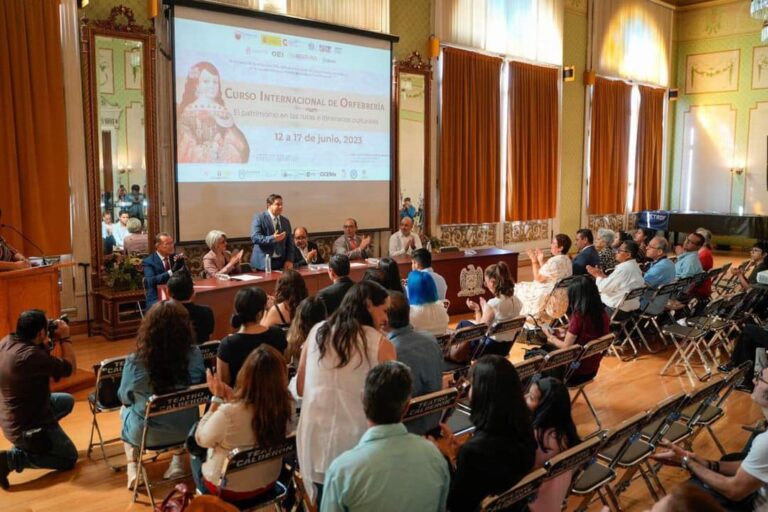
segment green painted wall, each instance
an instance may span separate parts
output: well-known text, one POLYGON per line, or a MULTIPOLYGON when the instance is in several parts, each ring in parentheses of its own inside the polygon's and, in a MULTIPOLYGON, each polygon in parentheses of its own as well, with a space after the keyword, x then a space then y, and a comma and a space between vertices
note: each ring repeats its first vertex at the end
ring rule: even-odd
POLYGON ((400 36, 400 41, 394 45, 394 57, 399 60, 407 57, 412 52, 417 50, 426 61, 428 49, 428 40, 433 31, 431 14, 432 8, 432 0, 390 0, 390 33, 400 36))

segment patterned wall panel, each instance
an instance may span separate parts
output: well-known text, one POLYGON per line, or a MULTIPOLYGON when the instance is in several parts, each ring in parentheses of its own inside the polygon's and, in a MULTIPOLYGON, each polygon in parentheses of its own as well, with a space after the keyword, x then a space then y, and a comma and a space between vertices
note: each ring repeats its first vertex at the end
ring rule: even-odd
POLYGON ((550 233, 551 220, 537 220, 535 221, 511 222, 503 224, 503 241, 504 245, 516 243, 536 241, 549 239, 550 233))
POLYGON ((433 31, 431 15, 432 9, 432 0, 390 0, 390 33, 400 36, 400 40, 394 47, 395 58, 399 60, 406 58, 412 51, 417 51, 424 56, 428 55, 427 41, 433 31))
POLYGON ((600 228, 608 228, 617 232, 626 230, 625 221, 625 216, 622 214, 612 214, 610 215, 590 215, 588 218, 588 228, 595 232, 600 228))
POLYGON ((496 232, 497 224, 468 224, 464 225, 440 225, 441 232, 440 239, 443 246, 456 246, 460 248, 487 247, 496 245, 496 232))
POLYGON ((136 23, 148 26, 153 24, 152 20, 148 19, 148 9, 149 5, 148 0, 92 0, 88 6, 81 10, 81 14, 89 19, 100 20, 109 18, 112 8, 119 5, 123 5, 132 9, 136 19, 136 23))

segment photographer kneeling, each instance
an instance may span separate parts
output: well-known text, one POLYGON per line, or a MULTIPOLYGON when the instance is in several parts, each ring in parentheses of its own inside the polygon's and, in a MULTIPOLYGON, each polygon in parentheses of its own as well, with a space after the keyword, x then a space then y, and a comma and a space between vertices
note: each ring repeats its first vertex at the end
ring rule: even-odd
POLYGON ((74 468, 78 456, 77 449, 57 422, 72 411, 75 397, 66 393, 50 393, 50 378, 57 379, 71 375, 76 367, 75 355, 69 336, 69 326, 62 320, 48 321, 43 310, 28 310, 23 312, 17 320, 16 331, 0 341, 0 425, 6 438, 14 444, 13 448, 7 451, 0 451, 0 488, 9 488, 8 474, 13 470, 20 472, 25 468, 40 468, 66 470, 74 468), (52 356, 49 351, 56 343, 61 345, 62 358, 52 356))

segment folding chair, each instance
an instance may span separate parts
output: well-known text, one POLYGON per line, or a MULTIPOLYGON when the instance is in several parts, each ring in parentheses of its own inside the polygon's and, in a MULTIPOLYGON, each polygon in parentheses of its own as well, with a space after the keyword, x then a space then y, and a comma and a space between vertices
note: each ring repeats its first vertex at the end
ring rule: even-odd
POLYGON ((621 358, 618 353, 617 347, 623 350, 625 345, 628 343, 632 350, 632 355, 629 359, 637 357, 638 353, 637 349, 631 338, 630 332, 626 327, 638 314, 637 310, 633 311, 623 311, 621 306, 632 301, 638 301, 646 292, 648 286, 642 286, 631 290, 626 293, 614 310, 610 318, 610 326, 613 331, 617 333, 616 339, 619 342, 611 347, 617 357, 621 358))
POLYGON ((526 316, 519 316, 514 318, 493 323, 488 329, 485 342, 481 343, 472 359, 476 359, 484 355, 499 355, 503 357, 508 356, 515 342, 522 331, 526 320, 526 316), (495 337, 503 337, 505 340, 497 340, 492 338, 495 337))
POLYGON ((552 374, 553 370, 562 370, 562 375, 561 380, 565 380, 564 377, 568 374, 570 366, 577 361, 583 349, 583 347, 579 345, 573 345, 566 348, 556 350, 549 353, 544 357, 544 363, 539 370, 539 373, 544 374, 552 374))
MULTIPOLYGON (((733 273, 728 272, 732 267, 732 263, 728 263, 722 267, 723 271, 715 282, 713 282, 713 291, 716 291, 720 295, 728 294, 734 291, 739 282, 738 277, 733 273)), ((751 261, 747 260, 737 266, 738 269, 745 270, 751 261)))
POLYGON ((571 478, 568 487, 569 492, 572 485, 588 467, 595 463, 598 450, 603 446, 606 437, 607 431, 601 431, 600 435, 592 437, 544 462, 544 467, 547 471, 546 481, 557 477, 564 473, 572 472, 571 478))
POLYGON ((594 496, 596 494, 604 505, 608 506, 610 510, 616 511, 620 510, 618 498, 610 487, 605 488, 616 476, 616 466, 649 420, 649 414, 645 412, 640 412, 627 420, 609 432, 602 446, 610 450, 610 457, 599 453, 599 459, 587 467, 579 477, 575 479, 571 492, 583 497, 577 508, 577 511, 586 511, 594 496))
POLYGON ((433 414, 442 413, 441 420, 455 407, 459 396, 459 390, 454 387, 450 387, 431 393, 419 396, 411 399, 405 412, 402 418, 402 422, 406 423, 422 417, 428 416, 433 414))
MULTIPOLYGON (((459 329, 453 332, 447 346, 445 347, 444 356, 447 356, 452 346, 462 343, 481 343, 488 329, 488 324, 481 323, 459 329)), ((460 377, 468 371, 471 364, 471 357, 468 361, 461 363, 445 360, 443 362, 443 374, 449 374, 453 375, 454 382, 458 381, 460 377)))
POLYGON ((110 457, 106 452, 106 444, 121 442, 119 437, 104 440, 96 416, 101 413, 117 411, 121 408, 122 404, 119 399, 118 392, 126 358, 122 356, 103 360, 94 367, 96 375, 95 391, 88 396, 88 402, 92 417, 91 429, 87 451, 87 457, 90 458, 93 448, 98 444, 103 459, 109 468, 118 472, 123 466, 117 466, 110 464, 110 457), (94 431, 98 437, 98 443, 94 443, 94 431))
POLYGON ((152 491, 152 483, 147 476, 145 454, 153 453, 149 460, 156 460, 161 454, 184 449, 185 439, 173 444, 155 446, 148 444, 147 440, 153 418, 186 410, 196 408, 207 403, 210 396, 210 392, 206 384, 200 384, 178 391, 162 395, 153 395, 147 400, 144 417, 144 421, 137 465, 137 477, 134 483, 132 501, 136 503, 139 485, 144 484, 152 506, 154 510, 155 502, 152 491))
POLYGON ((709 379, 712 375, 712 367, 717 365, 717 361, 713 360, 711 365, 700 343, 701 339, 706 335, 708 331, 706 327, 699 327, 695 325, 687 325, 687 320, 685 325, 681 325, 676 322, 663 327, 663 332, 672 342, 675 350, 665 365, 660 372, 660 375, 665 375, 668 369, 674 365, 674 366, 683 368, 683 372, 687 374, 692 384, 695 384, 695 377, 702 381, 709 379), (694 371, 691 359, 695 352, 698 357, 705 370, 704 375, 699 375, 694 371))
POLYGON ((667 320, 673 321, 666 306, 670 299, 677 294, 681 287, 680 283, 676 281, 659 287, 654 292, 645 306, 641 308, 637 315, 631 319, 633 326, 629 331, 630 335, 637 333, 649 353, 657 353, 665 349, 663 348, 655 351, 651 349, 647 339, 641 330, 651 324, 666 346, 668 342, 662 330, 662 326, 669 322, 663 322, 665 316, 667 320), (658 305, 663 303, 664 307, 659 310, 658 305))
MULTIPOLYGON (((278 459, 282 462, 284 458, 296 452, 296 442, 295 435, 291 435, 282 443, 276 446, 260 448, 260 447, 243 449, 235 448, 228 453, 221 471, 220 479, 217 485, 217 495, 220 496, 226 487, 228 479, 232 474, 258 464, 266 463, 278 459)), ((240 510, 248 511, 272 507, 279 512, 283 510, 280 505, 288 495, 288 487, 278 480, 272 489, 250 500, 236 504, 240 510)))
POLYGON ((572 380, 576 371, 580 366, 582 362, 594 357, 598 357, 605 353, 613 344, 615 338, 614 334, 609 334, 589 342, 584 346, 577 362, 571 365, 570 370, 566 375, 564 382, 569 388, 577 390, 571 401, 572 406, 581 395, 583 397, 597 425, 597 429, 586 436, 591 436, 602 430, 602 424, 598 416, 596 411, 586 393, 585 388, 588 384, 594 381, 594 376, 585 381, 582 381, 571 385, 568 381, 572 380))
MULTIPOLYGON (((549 308, 551 302, 555 300, 557 295, 568 289, 568 286, 579 276, 573 275, 559 279, 553 288, 546 298, 544 302, 541 310, 546 313, 549 308)), ((567 325, 567 314, 566 314, 558 318, 553 318, 552 325, 558 324, 567 325)), ((539 315, 531 315, 535 323, 539 315)))
POLYGON ((214 371, 216 364, 216 360, 220 344, 220 340, 210 340, 203 343, 198 346, 199 349, 202 354, 205 367, 214 371))
POLYGON ((723 295, 717 289, 716 285, 723 277, 731 267, 731 263, 730 262, 720 267, 711 269, 707 273, 707 277, 710 281, 711 285, 711 290, 712 294, 719 296, 723 295))
POLYGON ((523 391, 526 392, 534 375, 538 374, 540 369, 544 365, 545 359, 541 356, 535 356, 513 364, 517 372, 521 382, 523 391))
POLYGON ((547 470, 543 468, 539 468, 532 471, 511 488, 501 494, 487 497, 481 502, 480 509, 481 512, 499 512, 511 509, 513 505, 520 503, 522 501, 530 501, 535 498, 535 494, 541 484, 547 478, 547 470))

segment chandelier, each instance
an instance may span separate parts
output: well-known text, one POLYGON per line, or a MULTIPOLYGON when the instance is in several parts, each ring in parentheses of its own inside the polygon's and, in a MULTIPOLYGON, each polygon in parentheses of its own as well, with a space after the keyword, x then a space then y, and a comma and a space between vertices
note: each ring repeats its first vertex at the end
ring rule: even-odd
POLYGON ((761 40, 764 42, 768 41, 768 0, 751 0, 750 11, 752 17, 763 21, 763 24, 761 34, 761 40))

